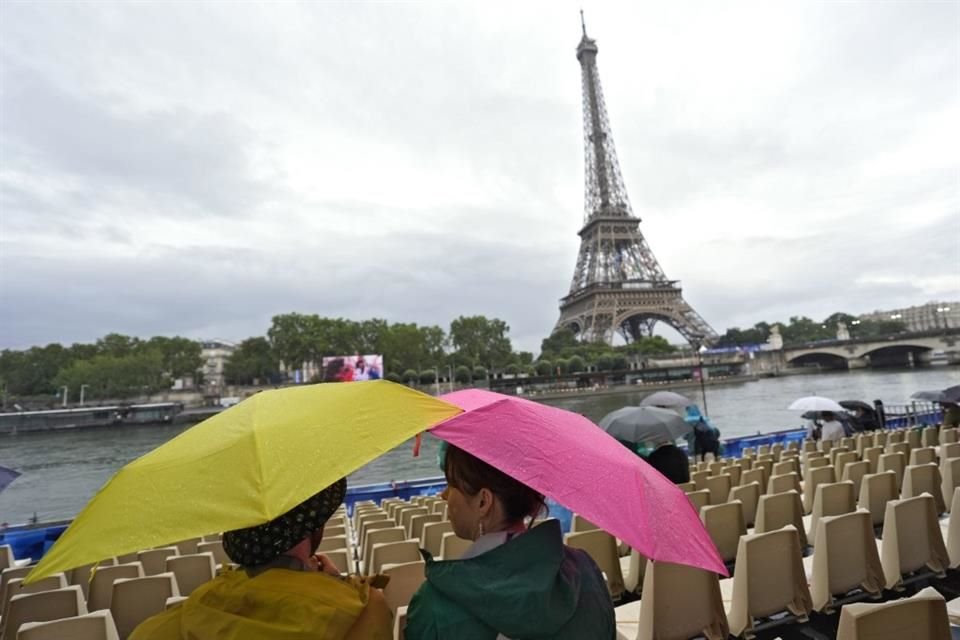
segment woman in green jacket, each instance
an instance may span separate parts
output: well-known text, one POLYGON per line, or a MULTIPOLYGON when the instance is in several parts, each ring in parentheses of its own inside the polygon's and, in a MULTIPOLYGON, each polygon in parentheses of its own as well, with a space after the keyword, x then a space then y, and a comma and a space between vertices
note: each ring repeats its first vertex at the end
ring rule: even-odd
POLYGON ((426 551, 426 580, 410 602, 405 635, 408 640, 520 640, 547 638, 559 640, 613 640, 616 636, 614 609, 604 578, 594 561, 583 551, 564 546, 558 521, 550 520, 531 528, 524 519, 536 517, 544 508, 544 496, 457 447, 448 446, 443 463, 448 486, 443 496, 448 502, 448 515, 457 536, 475 541, 459 560, 434 561, 426 551))

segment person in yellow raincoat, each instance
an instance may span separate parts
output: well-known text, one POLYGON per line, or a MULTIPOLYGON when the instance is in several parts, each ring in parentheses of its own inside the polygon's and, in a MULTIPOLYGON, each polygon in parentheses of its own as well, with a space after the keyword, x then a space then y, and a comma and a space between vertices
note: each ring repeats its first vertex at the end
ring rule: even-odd
POLYGON ((198 588, 181 604, 148 619, 135 629, 129 640, 262 640, 390 640, 392 636, 392 616, 381 592, 357 578, 342 578, 329 560, 313 552, 322 537, 324 524, 342 502, 346 491, 346 480, 342 479, 286 513, 262 525, 223 533, 225 553, 242 568, 227 572, 198 588))

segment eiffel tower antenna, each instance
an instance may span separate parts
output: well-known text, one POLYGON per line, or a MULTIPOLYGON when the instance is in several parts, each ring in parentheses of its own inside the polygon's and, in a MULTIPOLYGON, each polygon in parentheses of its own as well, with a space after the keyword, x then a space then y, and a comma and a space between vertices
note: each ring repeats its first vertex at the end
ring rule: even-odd
POLYGON ((612 343, 616 331, 628 342, 650 335, 656 322, 664 322, 673 327, 693 345, 698 346, 714 341, 718 335, 683 298, 679 282, 668 279, 639 229, 640 219, 634 216, 618 161, 596 64, 598 49, 595 41, 587 36, 583 14, 581 9, 582 38, 575 52, 581 67, 585 165, 584 224, 580 231, 581 244, 569 292, 560 302, 560 318, 554 330, 568 327, 584 341, 612 343))

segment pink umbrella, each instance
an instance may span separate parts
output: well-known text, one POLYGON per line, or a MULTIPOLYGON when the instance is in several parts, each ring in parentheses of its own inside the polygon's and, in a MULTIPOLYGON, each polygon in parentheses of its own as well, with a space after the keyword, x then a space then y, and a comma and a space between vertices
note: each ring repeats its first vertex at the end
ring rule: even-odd
POLYGON ((466 390, 443 395, 442 399, 463 409, 463 413, 446 420, 429 431, 434 435, 466 451, 556 501, 623 540, 643 555, 651 559, 697 567, 724 575, 728 574, 716 548, 689 500, 680 489, 589 420, 578 414, 526 400, 481 390, 466 390))

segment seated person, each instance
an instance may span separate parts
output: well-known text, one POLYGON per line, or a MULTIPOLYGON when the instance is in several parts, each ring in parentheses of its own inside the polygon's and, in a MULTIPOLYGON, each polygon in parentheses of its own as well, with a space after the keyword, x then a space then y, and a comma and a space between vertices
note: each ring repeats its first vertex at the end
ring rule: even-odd
POLYGON ((443 495, 448 504, 448 515, 457 536, 476 542, 457 560, 435 561, 426 553, 426 580, 409 603, 405 640, 430 640, 550 638, 554 640, 613 640, 616 636, 613 606, 603 575, 587 553, 564 545, 558 521, 551 519, 531 528, 524 519, 537 517, 544 507, 544 496, 459 448, 448 445, 442 462, 448 485, 443 495))
POLYGON ((686 453, 674 444, 668 443, 659 447, 647 457, 647 462, 668 479, 675 484, 682 484, 690 481, 689 459, 686 453))
POLYGON ((223 638, 246 640, 277 638, 289 640, 390 640, 392 636, 392 616, 381 592, 356 578, 343 578, 328 558, 312 553, 322 538, 324 524, 343 501, 347 486, 345 477, 272 521, 249 528, 225 532, 223 538, 224 549, 229 557, 241 566, 241 570, 230 570, 197 588, 186 601, 145 621, 135 629, 129 640, 185 640, 223 638))

